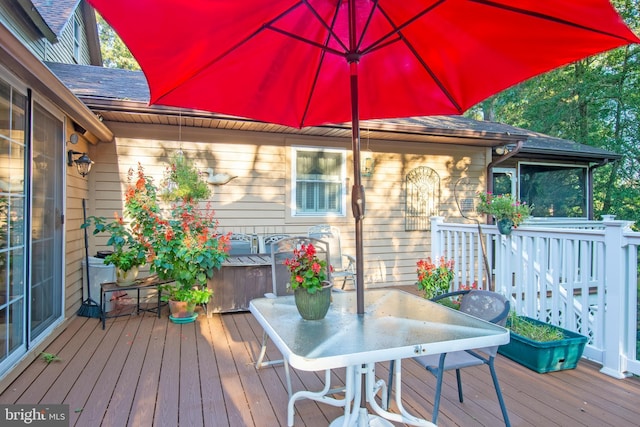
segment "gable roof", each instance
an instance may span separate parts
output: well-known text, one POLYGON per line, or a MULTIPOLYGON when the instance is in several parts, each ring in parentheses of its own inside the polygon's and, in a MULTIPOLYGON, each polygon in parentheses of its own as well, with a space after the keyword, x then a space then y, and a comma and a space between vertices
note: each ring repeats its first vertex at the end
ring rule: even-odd
POLYGON ((56 36, 60 35, 64 27, 71 17, 81 0, 32 0, 33 5, 56 36))
MULTIPOLYGON (((135 123, 177 124, 176 117, 197 119, 200 127, 235 129, 263 132, 269 132, 350 138, 350 124, 327 125, 298 129, 215 113, 161 106, 149 106, 149 89, 143 73, 138 71, 70 64, 46 63, 55 75, 94 112, 101 115, 107 121, 135 123)), ((430 116, 395 119, 361 121, 361 129, 371 139, 415 141, 490 146, 509 145, 525 140, 518 157, 557 158, 587 162, 599 162, 620 159, 620 155, 603 149, 499 123, 475 120, 460 116, 430 116)))
POLYGON ((18 2, 23 9, 48 40, 53 43, 56 42, 81 0, 18 0, 18 2))
POLYGON ((93 8, 84 0, 15 0, 22 9, 29 19, 32 25, 36 27, 49 43, 54 44, 60 41, 60 39, 67 25, 73 17, 76 11, 80 9, 86 37, 89 56, 91 64, 98 65, 102 64, 102 58, 100 50, 100 45, 95 12, 93 8))

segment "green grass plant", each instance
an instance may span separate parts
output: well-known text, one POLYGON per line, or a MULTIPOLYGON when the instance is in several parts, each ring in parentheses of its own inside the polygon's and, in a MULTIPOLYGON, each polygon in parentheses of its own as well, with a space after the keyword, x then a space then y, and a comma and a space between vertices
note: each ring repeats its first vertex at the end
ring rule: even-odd
POLYGON ((522 317, 518 316, 512 311, 510 314, 507 326, 512 332, 525 337, 531 340, 539 342, 545 342, 556 341, 564 339, 564 335, 562 331, 550 325, 543 325, 535 324, 522 317))

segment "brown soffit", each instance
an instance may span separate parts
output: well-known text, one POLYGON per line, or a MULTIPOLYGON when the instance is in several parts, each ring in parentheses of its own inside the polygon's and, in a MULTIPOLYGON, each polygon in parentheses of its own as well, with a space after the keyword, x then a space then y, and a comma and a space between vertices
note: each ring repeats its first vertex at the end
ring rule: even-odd
MULTIPOLYGON (((150 106, 145 102, 85 96, 78 94, 79 98, 97 114, 101 115, 106 122, 149 123, 141 117, 152 116, 160 119, 160 124, 173 124, 176 120, 207 119, 209 124, 204 127, 229 129, 234 128, 248 131, 351 138, 351 123, 323 125, 299 129, 222 114, 164 106, 150 106)), ((526 139, 526 135, 461 129, 449 129, 381 120, 361 121, 361 139, 368 137, 373 139, 415 141, 434 143, 448 143, 462 145, 491 147, 516 143, 526 139)))

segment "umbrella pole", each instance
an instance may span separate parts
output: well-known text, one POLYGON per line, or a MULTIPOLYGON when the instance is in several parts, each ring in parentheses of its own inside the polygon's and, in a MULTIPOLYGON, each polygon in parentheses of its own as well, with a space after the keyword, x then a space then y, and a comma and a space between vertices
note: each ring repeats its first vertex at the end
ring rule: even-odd
POLYGON ((361 183, 360 150, 360 140, 357 93, 358 92, 357 81, 357 62, 350 63, 351 71, 352 121, 352 147, 354 182, 352 189, 352 212, 355 219, 356 268, 357 315, 364 315, 364 273, 363 236, 363 222, 365 210, 365 198, 364 189, 361 183))
POLYGON ((356 8, 355 1, 349 1, 349 14, 350 54, 346 57, 350 67, 350 86, 351 102, 352 124, 352 147, 354 182, 352 189, 352 212, 355 219, 356 270, 356 281, 357 315, 364 315, 364 265, 363 242, 363 222, 365 211, 365 198, 364 189, 361 183, 360 144, 359 119, 358 74, 358 64, 359 56, 356 52, 357 41, 356 36, 356 24, 355 20, 356 12, 356 8))
MULTIPOLYGON (((364 273, 363 236, 363 223, 365 207, 364 189, 361 182, 360 147, 359 113, 358 78, 358 64, 359 56, 356 52, 357 41, 356 36, 356 11, 355 1, 349 0, 349 19, 350 53, 347 59, 350 69, 350 87, 352 122, 352 148, 354 183, 352 189, 352 212, 355 219, 356 269, 356 289, 357 315, 364 318, 364 273)), ((358 423, 360 427, 369 424, 366 408, 366 380, 365 375, 361 375, 361 389, 359 418, 358 423)))

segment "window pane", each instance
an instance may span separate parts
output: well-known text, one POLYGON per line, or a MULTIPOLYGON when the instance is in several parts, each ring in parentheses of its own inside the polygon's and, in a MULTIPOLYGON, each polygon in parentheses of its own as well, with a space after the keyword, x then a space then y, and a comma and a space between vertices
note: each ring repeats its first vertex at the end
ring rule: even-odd
POLYGON ((328 213, 343 214, 343 175, 345 156, 343 152, 296 149, 295 164, 295 204, 297 213, 322 215, 328 213))
POLYGON ((587 217, 586 168, 580 167, 570 167, 550 165, 530 165, 522 164, 520 174, 521 181, 520 194, 520 199, 533 206, 533 215, 537 217, 587 217))
POLYGON ((502 173, 494 173, 493 186, 493 194, 496 195, 509 194, 514 195, 512 190, 513 186, 512 182, 512 178, 510 174, 502 173))

